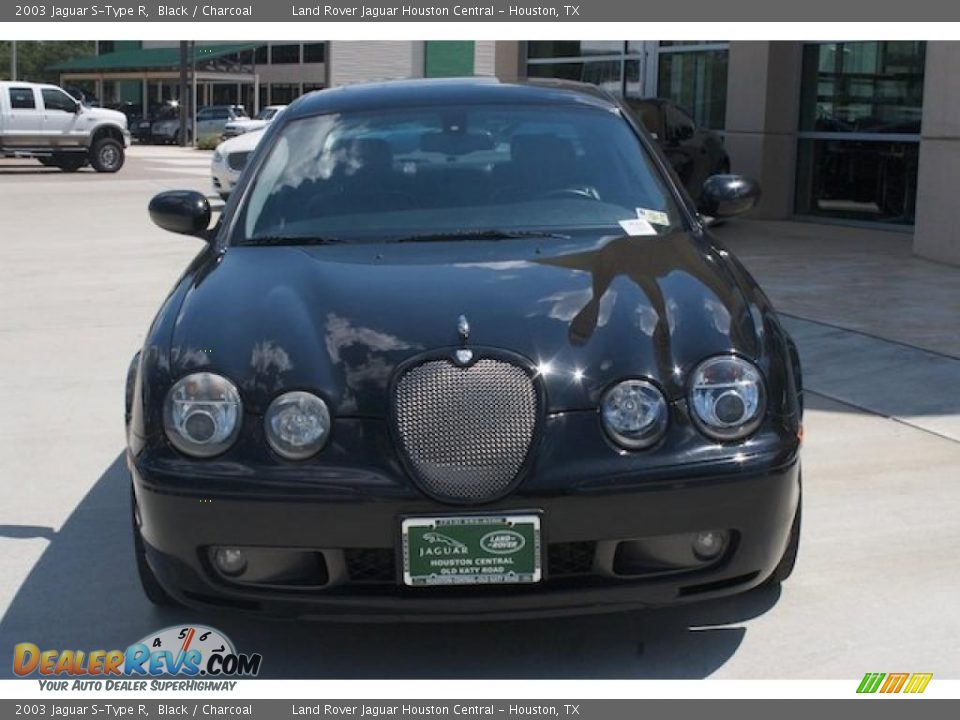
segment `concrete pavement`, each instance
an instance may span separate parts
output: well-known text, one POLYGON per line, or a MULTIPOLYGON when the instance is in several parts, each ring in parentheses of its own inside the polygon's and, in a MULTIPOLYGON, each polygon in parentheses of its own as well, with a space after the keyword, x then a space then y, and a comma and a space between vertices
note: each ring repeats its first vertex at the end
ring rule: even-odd
POLYGON ((916 266, 883 233, 872 259, 867 238, 851 240, 857 251, 843 249, 843 233, 831 227, 829 243, 817 226, 727 224, 724 238, 745 237, 738 251, 767 288, 801 343, 808 379, 804 527, 798 568, 781 593, 762 589, 737 598, 674 609, 557 621, 441 626, 364 626, 292 623, 155 609, 142 597, 134 575, 123 463, 122 395, 125 370, 156 309, 201 242, 156 230, 146 216, 146 202, 158 190, 184 186, 209 191, 205 156, 174 148, 133 148, 126 168, 116 177, 0 166, 0 392, 6 403, 0 421, 0 655, 22 640, 51 648, 121 647, 160 627, 197 620, 223 629, 242 650, 264 653, 264 674, 273 677, 473 677, 847 678, 854 682, 868 670, 909 669, 951 678, 960 675, 960 615, 954 610, 960 582, 957 572, 960 443, 950 438, 957 409, 947 401, 901 413, 910 395, 893 394, 889 408, 879 401, 919 361, 918 350, 871 337, 877 335, 938 352, 911 381, 924 397, 949 394, 940 384, 953 376, 951 326, 924 328, 923 313, 935 318, 960 284, 960 269, 916 266), (830 265, 829 253, 849 258, 848 272, 828 283, 816 263, 830 265), (851 300, 844 284, 851 273, 871 301, 851 300), (877 386, 849 370, 858 363, 877 386), (867 362, 884 351, 888 367, 867 362), (887 303, 883 287, 899 301, 887 303), (788 260, 777 260, 780 242, 788 260))

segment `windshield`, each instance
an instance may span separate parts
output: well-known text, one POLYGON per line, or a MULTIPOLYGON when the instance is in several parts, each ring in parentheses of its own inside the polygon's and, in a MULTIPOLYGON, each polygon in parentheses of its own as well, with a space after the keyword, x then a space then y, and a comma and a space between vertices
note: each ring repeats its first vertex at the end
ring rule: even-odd
POLYGON ((623 234, 626 228, 646 227, 639 234, 663 233, 681 225, 680 216, 666 186, 630 127, 617 113, 595 108, 568 106, 500 106, 480 105, 389 110, 310 117, 289 123, 276 138, 246 197, 234 233, 234 243, 301 241, 381 241, 390 239, 500 237, 602 230, 623 234))

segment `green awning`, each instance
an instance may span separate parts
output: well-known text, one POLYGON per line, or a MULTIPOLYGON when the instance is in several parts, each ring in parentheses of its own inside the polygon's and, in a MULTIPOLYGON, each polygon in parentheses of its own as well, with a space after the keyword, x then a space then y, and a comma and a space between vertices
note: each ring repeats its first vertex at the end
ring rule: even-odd
MULTIPOLYGON (((48 69, 61 72, 77 72, 130 71, 168 69, 178 69, 180 60, 180 46, 169 47, 132 49, 75 59, 50 66, 48 69)), ((199 63, 264 46, 266 42, 254 43, 194 46, 188 56, 188 61, 199 63)))

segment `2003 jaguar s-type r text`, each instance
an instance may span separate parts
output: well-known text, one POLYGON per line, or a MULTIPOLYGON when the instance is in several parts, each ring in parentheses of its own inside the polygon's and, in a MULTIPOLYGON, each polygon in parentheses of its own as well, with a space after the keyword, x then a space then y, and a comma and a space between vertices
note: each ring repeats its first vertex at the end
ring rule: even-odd
POLYGON ((760 191, 754 182, 731 174, 709 178, 696 209, 629 110, 595 87, 558 83, 510 84, 489 80, 399 82, 322 91, 298 100, 266 132, 215 227, 206 198, 194 192, 165 192, 150 202, 151 217, 164 229, 202 237, 207 243, 164 302, 127 377, 127 418, 135 547, 143 585, 151 600, 288 615, 349 618, 480 618, 604 611, 706 598, 783 580, 793 567, 799 541, 801 384, 797 352, 762 292, 736 258, 706 230, 705 216, 722 217, 750 210, 760 191))

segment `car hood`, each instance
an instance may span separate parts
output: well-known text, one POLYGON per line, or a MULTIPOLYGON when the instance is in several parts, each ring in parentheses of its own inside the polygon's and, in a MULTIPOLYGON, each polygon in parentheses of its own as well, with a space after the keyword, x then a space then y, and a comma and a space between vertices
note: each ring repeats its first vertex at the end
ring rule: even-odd
POLYGON ((125 128, 127 127, 127 117, 123 112, 102 108, 85 108, 83 114, 93 118, 98 121, 103 122, 110 122, 125 128))
POLYGON ((240 129, 249 132, 249 131, 263 128, 268 124, 268 120, 248 119, 233 120, 227 123, 225 127, 229 128, 240 129))
POLYGON ((226 140, 219 145, 216 149, 221 155, 227 155, 238 152, 248 152, 254 150, 263 136, 263 131, 252 131, 226 140))
POLYGON ((504 349, 523 356, 542 369, 549 412, 596 407, 603 390, 619 378, 645 376, 657 380, 670 398, 683 397, 685 377, 693 365, 709 355, 733 351, 756 358, 761 346, 757 322, 721 258, 684 232, 654 237, 602 237, 576 241, 528 240, 289 247, 232 247, 199 270, 184 296, 172 337, 170 365, 174 377, 203 368, 225 374, 239 386, 249 410, 260 413, 278 391, 303 387, 323 394, 340 416, 385 416, 389 407, 389 386, 397 365, 425 352, 454 352, 459 342, 458 319, 462 314, 470 325, 468 344, 480 356, 486 348, 504 349))

